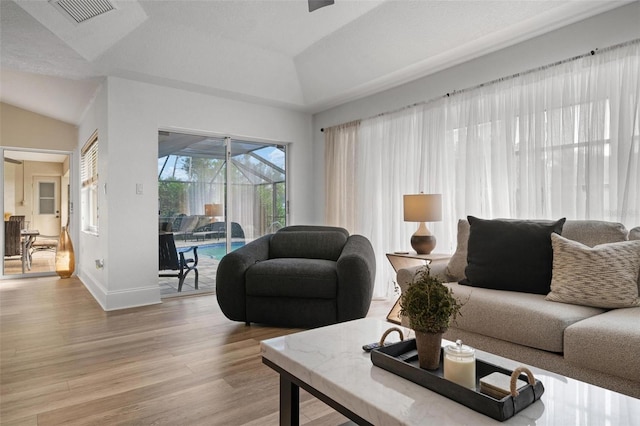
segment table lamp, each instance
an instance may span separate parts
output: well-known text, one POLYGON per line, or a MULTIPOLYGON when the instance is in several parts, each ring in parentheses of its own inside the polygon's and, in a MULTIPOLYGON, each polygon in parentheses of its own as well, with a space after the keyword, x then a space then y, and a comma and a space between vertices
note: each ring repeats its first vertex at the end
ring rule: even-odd
POLYGON ((205 216, 208 216, 216 218, 222 216, 222 204, 205 204, 205 216))
POLYGON ((442 221, 442 198, 441 194, 421 194, 411 194, 403 196, 404 214, 404 221, 409 222, 419 222, 420 224, 417 230, 411 237, 411 245, 417 254, 430 254, 436 245, 436 239, 427 227, 425 222, 442 221))

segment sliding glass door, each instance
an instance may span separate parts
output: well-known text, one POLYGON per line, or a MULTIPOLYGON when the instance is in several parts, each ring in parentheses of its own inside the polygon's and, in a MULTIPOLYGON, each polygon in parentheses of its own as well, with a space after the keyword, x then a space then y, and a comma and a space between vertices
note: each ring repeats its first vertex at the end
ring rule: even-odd
MULTIPOLYGON (((172 232, 178 248, 198 246, 199 262, 199 291, 213 291, 215 284, 215 272, 219 261, 227 253, 263 235, 273 232, 286 224, 286 150, 284 145, 242 140, 226 137, 203 136, 172 132, 159 131, 158 174, 159 228, 160 232, 172 232)), ((163 296, 169 296, 177 293, 177 279, 162 278, 160 282, 163 296)), ((184 283, 182 293, 194 291, 194 276, 188 276, 184 283)))

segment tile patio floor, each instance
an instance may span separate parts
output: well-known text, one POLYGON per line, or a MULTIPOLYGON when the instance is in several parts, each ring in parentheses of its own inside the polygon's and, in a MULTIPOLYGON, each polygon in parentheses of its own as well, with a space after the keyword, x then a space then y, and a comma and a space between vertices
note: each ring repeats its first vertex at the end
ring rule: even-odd
MULTIPOLYGON (((159 277, 159 283, 161 290, 161 298, 198 294, 215 293, 215 280, 217 268, 219 260, 210 258, 203 256, 199 256, 198 266, 197 268, 199 272, 198 289, 197 291, 194 286, 195 276, 194 272, 190 272, 187 276, 183 284, 182 291, 178 293, 178 279, 173 277, 159 277)), ((212 239, 208 239, 196 241, 190 240, 185 241, 178 239, 175 244, 178 248, 183 247, 200 246, 215 243, 221 243, 225 240, 212 239)), ((242 240, 246 243, 250 242, 247 240, 242 240)))
POLYGON ((183 284, 182 291, 178 294, 178 278, 170 277, 160 277, 159 282, 161 293, 161 298, 191 295, 196 294, 211 293, 215 293, 215 279, 217 267, 219 260, 200 258, 197 267, 199 273, 198 290, 194 288, 195 274, 193 271, 188 274, 183 284))

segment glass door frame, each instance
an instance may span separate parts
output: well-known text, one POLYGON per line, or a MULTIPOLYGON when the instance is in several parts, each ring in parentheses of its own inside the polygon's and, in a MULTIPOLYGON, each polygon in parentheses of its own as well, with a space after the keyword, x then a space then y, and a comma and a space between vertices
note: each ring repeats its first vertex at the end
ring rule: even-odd
POLYGON ((261 138, 249 137, 196 130, 172 127, 160 127, 158 130, 158 135, 164 132, 180 134, 197 137, 212 138, 218 139, 224 141, 225 155, 225 176, 224 207, 223 214, 225 222, 226 238, 226 253, 230 252, 232 244, 232 219, 234 212, 233 199, 230 193, 232 169, 230 166, 232 161, 232 147, 234 143, 247 143, 259 145, 266 147, 272 146, 282 147, 285 156, 284 165, 284 180, 285 184, 284 195, 284 203, 285 227, 289 220, 290 216, 289 201, 289 181, 290 177, 289 170, 290 161, 289 157, 290 149, 290 142, 277 141, 261 138))
MULTIPOLYGON (((60 155, 67 156, 68 160, 68 191, 64 189, 64 185, 61 184, 61 200, 60 205, 61 209, 61 219, 67 218, 69 225, 71 234, 74 235, 73 228, 74 230, 73 211, 75 197, 74 197, 76 185, 74 178, 76 174, 76 166, 74 160, 74 153, 70 151, 4 146, 0 147, 0 157, 2 157, 2 163, 0 166, 1 183, 4 195, 5 179, 5 157, 7 152, 21 152, 30 155, 46 154, 53 155, 60 155), (64 199, 66 195, 66 203, 64 199)), ((55 269, 51 271, 43 272, 27 272, 16 274, 6 274, 4 257, 5 247, 5 236, 3 231, 0 240, 2 245, 1 249, 3 256, 3 260, 0 269, 0 279, 13 279, 52 276, 56 275, 55 269)), ((3 213, 7 210, 5 204, 4 196, 0 200, 0 207, 3 213)), ((64 174, 59 176, 64 182, 64 174)), ((24 160, 27 161, 38 161, 36 160, 24 160)), ((63 224, 67 221, 61 221, 63 224)))

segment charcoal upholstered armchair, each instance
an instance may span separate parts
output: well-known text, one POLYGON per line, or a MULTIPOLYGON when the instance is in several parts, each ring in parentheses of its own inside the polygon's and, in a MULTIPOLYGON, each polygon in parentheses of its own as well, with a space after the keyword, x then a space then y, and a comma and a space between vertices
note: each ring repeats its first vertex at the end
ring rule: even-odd
POLYGON ((351 235, 343 228, 317 226, 289 226, 255 240, 223 257, 217 269, 216 286, 217 299, 223 313, 231 320, 268 324, 278 326, 310 328, 361 318, 367 314, 371 302, 375 275, 375 257, 370 241, 361 235, 351 235))

